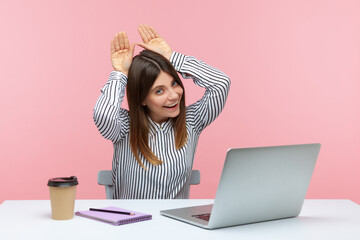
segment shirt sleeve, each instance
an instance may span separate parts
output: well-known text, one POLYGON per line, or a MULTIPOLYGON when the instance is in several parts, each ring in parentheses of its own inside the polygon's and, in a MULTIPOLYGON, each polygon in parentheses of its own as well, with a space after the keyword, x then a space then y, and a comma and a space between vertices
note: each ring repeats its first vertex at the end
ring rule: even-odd
POLYGON ((170 61, 178 72, 185 78, 192 78, 195 84, 206 89, 202 98, 195 103, 187 107, 187 121, 191 122, 198 134, 200 134, 203 129, 216 119, 224 107, 230 87, 231 82, 228 76, 219 70, 206 64, 202 61, 198 60, 194 57, 185 55, 175 52, 171 56, 170 61))
POLYGON ((121 104, 124 98, 127 81, 127 76, 122 73, 117 71, 112 71, 108 81, 101 90, 101 94, 94 108, 93 115, 94 122, 102 136, 114 142, 120 141, 125 135, 129 130, 129 115, 127 110, 121 108, 121 104))

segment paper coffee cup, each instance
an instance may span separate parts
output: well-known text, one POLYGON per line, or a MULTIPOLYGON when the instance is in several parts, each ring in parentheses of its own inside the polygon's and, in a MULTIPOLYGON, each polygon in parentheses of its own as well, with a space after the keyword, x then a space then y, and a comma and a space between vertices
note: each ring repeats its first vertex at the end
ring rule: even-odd
POLYGON ((76 193, 76 188, 78 184, 78 179, 74 176, 69 177, 65 177, 53 178, 48 180, 48 184, 50 193, 51 206, 52 212, 52 218, 56 220, 65 220, 72 219, 74 215, 74 209, 76 193))

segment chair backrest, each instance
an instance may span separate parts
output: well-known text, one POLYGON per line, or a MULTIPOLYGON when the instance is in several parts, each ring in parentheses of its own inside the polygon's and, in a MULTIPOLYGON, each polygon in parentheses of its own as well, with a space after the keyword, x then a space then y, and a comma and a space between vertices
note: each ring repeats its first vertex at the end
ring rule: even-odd
MULTIPOLYGON (((112 173, 112 171, 110 170, 100 170, 98 173, 98 175, 97 180, 99 185, 103 185, 105 186, 106 198, 108 199, 112 199, 113 195, 112 173)), ((192 170, 190 180, 190 185, 198 185, 200 182, 200 171, 198 170, 192 170)), ((189 196, 186 197, 189 198, 189 196)))

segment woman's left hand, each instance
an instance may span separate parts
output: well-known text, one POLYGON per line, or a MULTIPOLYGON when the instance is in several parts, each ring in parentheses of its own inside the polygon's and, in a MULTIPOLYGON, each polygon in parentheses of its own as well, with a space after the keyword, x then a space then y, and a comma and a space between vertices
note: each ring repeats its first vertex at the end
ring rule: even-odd
POLYGON ((168 44, 161 38, 155 30, 155 29, 150 26, 145 25, 141 25, 137 28, 141 36, 144 43, 138 43, 136 44, 146 49, 151 50, 158 53, 162 55, 169 60, 173 51, 172 50, 168 44))

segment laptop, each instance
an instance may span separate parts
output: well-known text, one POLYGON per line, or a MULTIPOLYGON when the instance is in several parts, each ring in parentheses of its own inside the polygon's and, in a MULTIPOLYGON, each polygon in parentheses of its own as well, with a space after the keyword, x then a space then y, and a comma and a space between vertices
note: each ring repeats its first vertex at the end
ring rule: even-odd
POLYGON ((228 150, 224 164, 214 203, 210 205, 197 206, 159 211, 161 215, 168 217, 208 229, 213 229, 245 224, 295 217, 299 215, 301 210, 320 149, 320 143, 310 144, 246 148, 234 148, 228 150))

